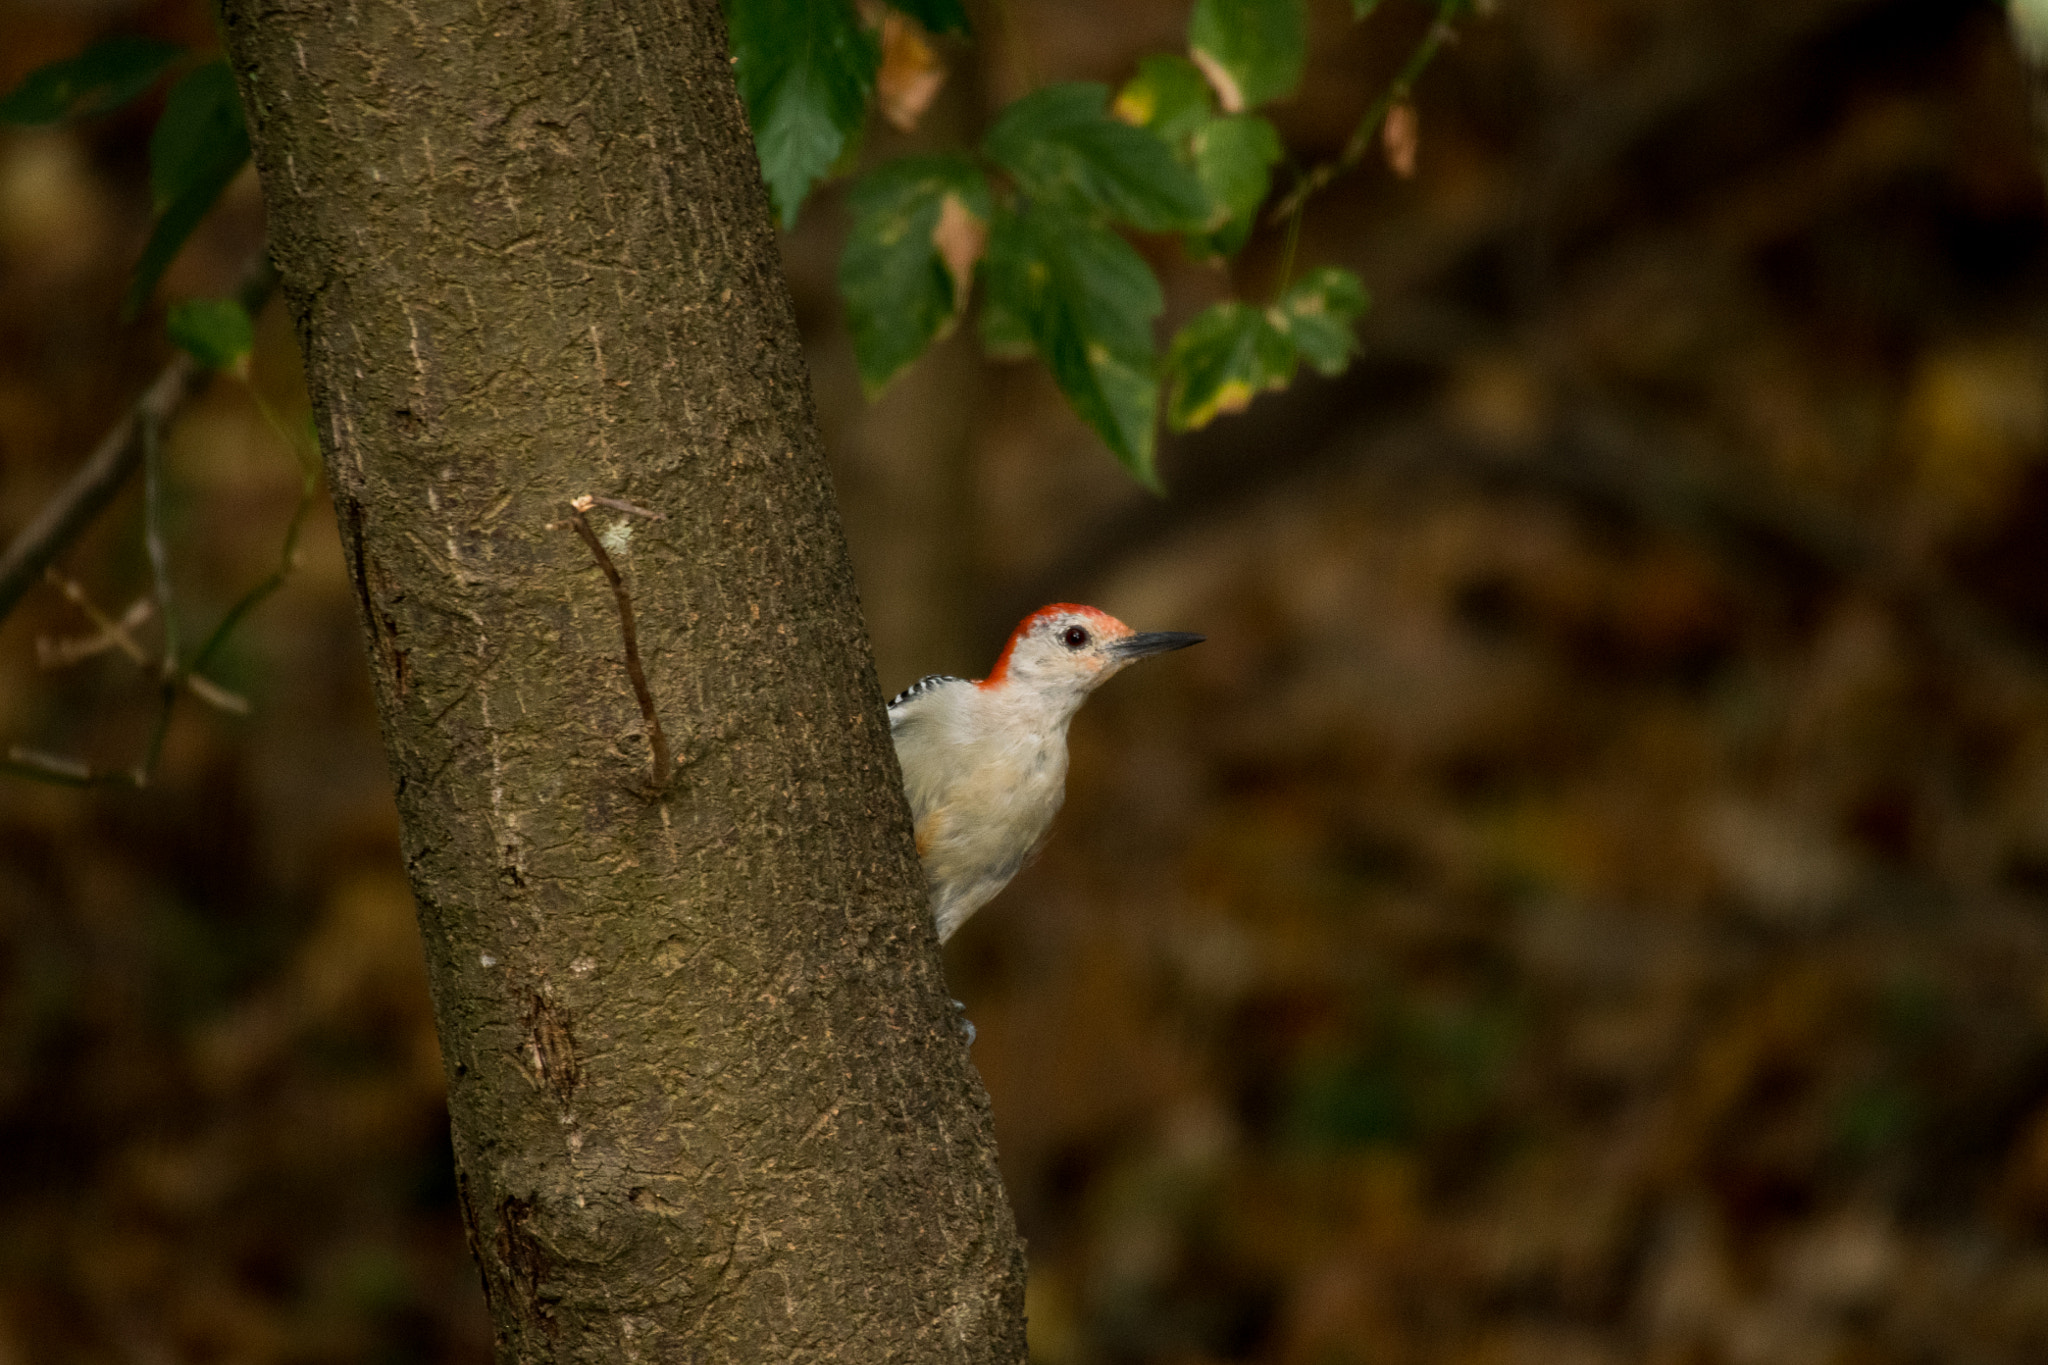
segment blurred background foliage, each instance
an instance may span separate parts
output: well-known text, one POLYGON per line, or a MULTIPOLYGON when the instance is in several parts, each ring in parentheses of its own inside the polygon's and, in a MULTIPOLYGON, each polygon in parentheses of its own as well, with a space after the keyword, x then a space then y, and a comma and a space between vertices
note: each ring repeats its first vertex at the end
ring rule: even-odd
MULTIPOLYGON (((1033 1357, 1044 1365, 1249 1361, 1312 1365, 1840 1365, 2048 1360, 2048 253, 2024 79, 1996 5, 1958 0, 1518 0, 1465 30, 1418 90, 1412 179, 1371 163, 1311 204, 1300 259, 1355 269, 1376 294, 1355 365, 1161 445, 1164 502, 1132 485, 1033 367, 992 364, 956 334, 866 404, 833 281, 848 214, 842 182, 819 191, 785 246, 885 689, 928 671, 982 672, 1011 621, 1046 599, 1092 600, 1143 628, 1201 629, 1209 644, 1120 678, 1077 719, 1069 805, 1043 858, 949 947, 1030 1252, 1033 1357)), ((0 785, 0 1361, 483 1361, 489 1336, 453 1204, 438 1055, 343 561, 324 518, 287 588, 257 611, 214 671, 253 704, 246 719, 184 706, 150 791, 0 785)), ((148 217, 147 104, 95 124, 0 134, 0 529, 21 526, 164 359, 160 331, 114 320, 148 217)), ((182 609, 207 622, 271 568, 298 490, 293 456, 237 382, 221 379, 170 435, 171 550, 182 609)), ((1118 80, 1185 31, 1184 4, 1011 0, 938 49, 949 75, 917 132, 875 131, 869 154, 956 145, 1035 81, 1118 80)), ((149 679, 118 652, 43 671, 36 642, 90 633, 74 606, 45 588, 0 627, 0 737, 116 766, 131 762, 155 714, 149 679)), ((1425 6, 1390 0, 1365 28, 1319 0, 1304 88, 1270 112, 1298 156, 1333 153, 1430 19, 1425 6)), ((49 1, 0 12, 0 85, 118 25, 204 46, 207 22, 187 2, 49 1)), ((149 589, 133 488, 63 565, 114 613, 149 589)), ((225 294, 262 230, 246 176, 166 280, 171 295, 225 294)), ((1164 240, 1145 243, 1175 327, 1233 289, 1164 240)), ((261 320, 252 384, 279 413, 304 412, 288 330, 275 306, 261 320)), ((1262 231, 1233 269, 1269 280, 1284 243, 1262 231)))

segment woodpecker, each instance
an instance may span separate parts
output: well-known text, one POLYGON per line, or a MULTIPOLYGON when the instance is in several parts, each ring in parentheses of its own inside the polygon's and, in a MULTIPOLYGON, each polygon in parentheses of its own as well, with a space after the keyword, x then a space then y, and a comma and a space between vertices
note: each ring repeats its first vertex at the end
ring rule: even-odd
POLYGON ((1134 632, 1121 621, 1093 607, 1062 603, 1045 606, 1018 623, 987 678, 972 681, 944 675, 925 676, 900 693, 889 705, 889 718, 941 943, 1002 889, 1037 851, 1064 799, 1068 723, 1089 694, 1121 669, 1140 658, 1201 643, 1204 636, 1178 632, 1134 632))

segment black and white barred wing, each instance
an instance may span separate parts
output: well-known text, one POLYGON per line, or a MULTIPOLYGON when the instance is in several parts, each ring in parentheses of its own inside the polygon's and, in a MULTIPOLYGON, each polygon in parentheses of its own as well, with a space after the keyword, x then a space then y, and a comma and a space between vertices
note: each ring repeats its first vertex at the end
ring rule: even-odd
POLYGON ((911 684, 890 701, 888 709, 892 732, 903 725, 917 709, 914 703, 947 685, 962 683, 962 679, 949 675, 932 674, 921 678, 911 684))

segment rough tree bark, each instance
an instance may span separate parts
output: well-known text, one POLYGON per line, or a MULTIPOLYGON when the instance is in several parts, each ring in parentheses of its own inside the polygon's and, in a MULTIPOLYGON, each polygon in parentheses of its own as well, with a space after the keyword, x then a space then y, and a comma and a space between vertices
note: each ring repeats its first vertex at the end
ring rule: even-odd
POLYGON ((400 5, 389 0, 226 0, 225 27, 249 112, 277 262, 299 331, 343 538, 357 585, 433 985, 466 1215, 506 1360, 1022 1360, 1022 1258, 996 1168, 986 1100, 949 1007, 776 250, 715 0, 400 5), (569 503, 586 493, 659 511, 659 521, 596 505, 588 517, 630 596, 653 706, 677 757, 659 792, 613 590, 569 503))

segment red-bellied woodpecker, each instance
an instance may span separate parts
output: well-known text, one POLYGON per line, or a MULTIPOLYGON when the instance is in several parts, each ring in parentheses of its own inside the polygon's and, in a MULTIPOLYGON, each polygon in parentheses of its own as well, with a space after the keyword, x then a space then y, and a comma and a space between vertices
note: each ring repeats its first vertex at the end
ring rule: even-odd
POLYGON ((1004 887, 1040 846, 1064 798, 1068 723, 1090 692, 1138 658, 1199 643, 1204 636, 1174 632, 1138 633, 1098 608, 1053 603, 1019 623, 987 678, 975 682, 937 674, 918 680, 889 703, 889 717, 941 943, 1004 887))

